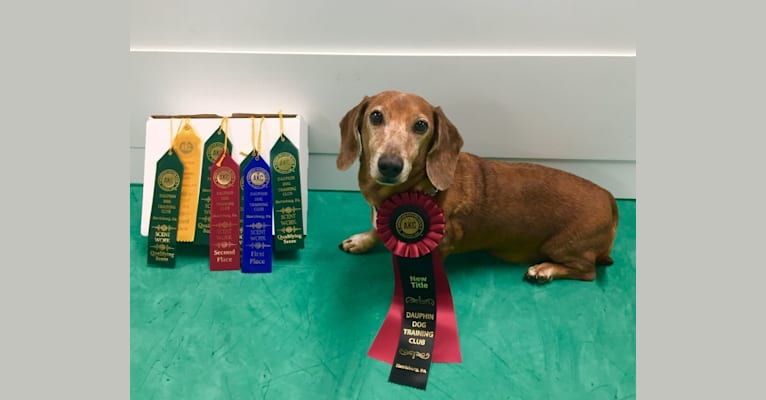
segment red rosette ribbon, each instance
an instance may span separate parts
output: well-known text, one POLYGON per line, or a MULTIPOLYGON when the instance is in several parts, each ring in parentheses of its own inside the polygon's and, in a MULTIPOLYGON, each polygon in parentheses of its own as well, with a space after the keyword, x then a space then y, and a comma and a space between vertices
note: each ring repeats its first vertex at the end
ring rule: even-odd
POLYGON ((432 197, 422 192, 404 192, 393 195, 378 206, 376 224, 378 233, 384 245, 396 256, 411 258, 417 258, 432 252, 438 245, 444 235, 445 220, 443 211, 432 197), (412 216, 409 220, 415 225, 409 228, 404 227, 404 232, 397 229, 397 225, 407 222, 408 216, 412 216), (423 222, 424 226, 419 228, 418 224, 423 222))
POLYGON ((444 235, 445 223, 444 212, 432 197, 422 192, 404 192, 391 196, 378 207, 376 223, 378 233, 383 243, 393 253, 394 285, 394 295, 386 317, 368 352, 368 356, 393 365, 400 338, 404 309, 402 284, 399 278, 401 270, 399 258, 419 258, 432 253, 431 260, 436 288, 436 326, 434 340, 432 361, 436 363, 461 363, 461 357, 455 312, 449 284, 439 253, 435 251, 444 235))

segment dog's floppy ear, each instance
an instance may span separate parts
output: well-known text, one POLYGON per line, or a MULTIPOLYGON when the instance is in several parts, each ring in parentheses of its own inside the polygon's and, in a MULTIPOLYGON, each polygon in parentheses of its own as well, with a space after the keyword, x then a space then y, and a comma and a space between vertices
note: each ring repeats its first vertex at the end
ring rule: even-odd
POLYGON ((455 169, 460 151, 463 145, 463 141, 457 129, 447 118, 440 107, 435 107, 433 114, 435 124, 434 131, 434 136, 431 148, 427 154, 426 167, 427 176, 436 189, 441 190, 447 189, 450 185, 454 176, 455 169))
POLYGON ((361 140, 360 136, 361 128, 361 118, 366 108, 370 98, 366 95, 363 100, 356 106, 347 112, 340 122, 340 132, 341 136, 340 145, 340 151, 336 160, 336 165, 339 170, 345 170, 349 168, 359 156, 361 149, 361 140))

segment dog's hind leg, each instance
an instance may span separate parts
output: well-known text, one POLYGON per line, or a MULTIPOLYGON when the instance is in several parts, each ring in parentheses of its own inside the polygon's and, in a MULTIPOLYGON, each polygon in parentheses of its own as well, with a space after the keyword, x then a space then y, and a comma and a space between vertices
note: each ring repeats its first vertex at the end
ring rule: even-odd
POLYGON ((372 212, 372 222, 373 228, 369 231, 353 235, 343 241, 339 246, 340 249, 349 253, 363 253, 369 250, 378 243, 380 239, 375 228, 376 224, 377 212, 373 207, 372 212))
POLYGON ((595 279, 596 275, 595 264, 586 260, 577 260, 565 264, 552 262, 545 262, 531 266, 527 271, 524 277, 525 280, 535 283, 548 283, 555 279, 573 279, 587 281, 591 281, 595 279))
MULTIPOLYGON (((543 262, 530 266, 524 277, 525 280, 536 283, 546 283, 556 279, 572 279, 586 281, 593 281, 596 277, 596 265, 608 265, 614 263, 609 255, 612 247, 616 231, 616 222, 612 221, 606 222, 587 220, 588 223, 571 224, 570 229, 565 230, 551 238, 540 248, 540 253, 543 262)), ((616 215, 613 208, 613 219, 616 215)))

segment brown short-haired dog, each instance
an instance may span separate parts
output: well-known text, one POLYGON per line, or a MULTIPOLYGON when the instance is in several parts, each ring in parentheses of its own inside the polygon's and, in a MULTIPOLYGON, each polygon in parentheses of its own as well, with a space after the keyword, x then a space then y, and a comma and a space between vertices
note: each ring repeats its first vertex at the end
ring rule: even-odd
POLYGON ((446 223, 445 233, 439 247, 440 254, 444 260, 449 254, 477 250, 485 250, 504 260, 515 263, 534 263, 526 272, 525 280, 542 283, 564 278, 590 281, 596 277, 595 265, 612 265, 610 254, 616 233, 618 211, 614 197, 606 190, 589 181, 564 171, 530 163, 514 163, 483 159, 472 154, 461 152, 463 141, 458 131, 439 107, 435 107, 419 96, 395 91, 387 91, 364 99, 344 116, 340 122, 341 144, 336 166, 341 170, 347 170, 358 157, 360 161, 358 180, 361 193, 373 209, 373 229, 350 237, 341 243, 340 248, 349 253, 363 253, 380 241, 375 228, 375 210, 383 200, 396 193, 417 190, 432 194, 444 211, 446 223))

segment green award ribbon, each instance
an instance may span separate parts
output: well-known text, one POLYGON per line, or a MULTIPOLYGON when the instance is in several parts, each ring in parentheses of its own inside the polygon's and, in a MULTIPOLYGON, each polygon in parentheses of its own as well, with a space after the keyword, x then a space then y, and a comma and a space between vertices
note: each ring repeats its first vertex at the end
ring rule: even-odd
MULTIPOLYGON (((194 240, 194 244, 199 245, 209 245, 210 223, 210 206, 211 196, 210 169, 213 163, 218 159, 224 148, 225 142, 225 133, 221 125, 204 144, 203 155, 203 162, 201 170, 201 178, 199 200, 199 206, 197 211, 196 228, 196 232, 194 240)), ((226 145, 227 153, 231 154, 231 143, 226 140, 226 145)))
MULTIPOLYGON (((148 263, 164 267, 174 267, 176 257, 177 233, 182 181, 184 167, 178 156, 171 147, 157 162, 148 238, 148 263)), ((171 118, 171 144, 173 131, 171 118)))
POLYGON ((280 125, 281 133, 270 152, 273 204, 275 233, 274 234, 273 248, 275 252, 295 250, 304 248, 304 232, 303 228, 301 188, 298 150, 292 142, 285 136, 282 115, 280 111, 280 125))

